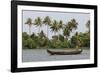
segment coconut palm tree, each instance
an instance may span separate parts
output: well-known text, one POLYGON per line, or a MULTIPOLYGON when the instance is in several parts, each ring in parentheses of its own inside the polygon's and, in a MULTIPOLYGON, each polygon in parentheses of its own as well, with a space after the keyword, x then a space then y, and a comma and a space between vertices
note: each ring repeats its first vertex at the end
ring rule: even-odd
POLYGON ((88 44, 90 47, 90 21, 89 19, 86 24, 87 29, 88 27, 88 32, 87 30, 86 34, 88 41, 86 42, 89 42, 88 44))
POLYGON ((88 27, 88 32, 90 32, 90 20, 88 20, 86 24, 87 29, 88 27))
POLYGON ((71 20, 73 28, 76 29, 77 29, 77 26, 78 24, 75 19, 73 19, 71 20))
POLYGON ((55 36, 56 34, 57 33, 59 29, 58 23, 55 19, 52 23, 51 27, 49 28, 53 29, 51 30, 55 32, 55 36))
POLYGON ((58 28, 59 26, 59 30, 61 30, 63 28, 63 24, 64 25, 62 20, 60 20, 59 23, 58 28))
POLYGON ((46 16, 43 21, 43 22, 47 27, 47 38, 49 33, 48 32, 48 26, 51 26, 51 20, 49 16, 46 16))
POLYGON ((46 38, 45 33, 44 34, 43 29, 39 34, 38 32, 38 36, 41 38, 46 38))
POLYGON ((72 20, 68 22, 68 27, 71 32, 73 29, 76 29, 78 24, 75 19, 72 19, 72 20))
POLYGON ((78 36, 78 32, 75 33, 76 41, 76 48, 78 49, 80 46, 80 41, 78 40, 80 40, 78 36))
MULTIPOLYGON (((63 21, 61 19, 58 24, 58 28, 59 32, 58 30, 59 36, 61 31, 59 30, 62 30, 63 26, 63 21)), ((58 35, 58 39, 59 41, 59 37, 58 35)))
POLYGON ((24 23, 28 25, 29 25, 29 33, 31 36, 31 27, 33 23, 32 24, 32 19, 30 18, 28 18, 26 22, 24 23))
POLYGON ((40 33, 38 33, 38 36, 39 44, 40 46, 38 47, 44 47, 44 46, 48 48, 48 45, 49 39, 48 39, 42 29, 40 33))
POLYGON ((40 32, 40 28, 42 25, 42 19, 39 17, 37 17, 34 21, 34 25, 38 26, 39 27, 39 31, 38 34, 40 32))
POLYGON ((70 31, 71 33, 73 29, 76 29, 78 24, 75 19, 73 19, 67 23, 64 27, 63 33, 65 37, 66 35, 66 39, 70 34, 70 31))
POLYGON ((69 35, 70 37, 70 28, 66 25, 65 24, 63 31, 63 35, 66 36, 67 39, 69 35))

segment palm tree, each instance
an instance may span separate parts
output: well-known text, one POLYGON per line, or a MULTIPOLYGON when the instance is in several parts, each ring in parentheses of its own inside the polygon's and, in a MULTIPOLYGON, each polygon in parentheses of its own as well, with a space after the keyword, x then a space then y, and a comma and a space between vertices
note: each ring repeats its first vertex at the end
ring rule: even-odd
POLYGON ((63 21, 61 19, 58 24, 58 28, 59 32, 58 30, 59 35, 58 36, 58 41, 59 39, 60 32, 59 34, 60 31, 63 27, 63 21))
POLYGON ((73 19, 71 20, 73 28, 76 29, 77 29, 77 26, 78 24, 75 19, 73 19))
POLYGON ((88 32, 90 32, 90 20, 88 20, 86 24, 87 29, 88 27, 88 32))
POLYGON ((57 33, 59 29, 58 22, 55 20, 54 20, 50 28, 53 29, 51 30, 55 32, 55 36, 56 34, 57 33))
POLYGON ((63 21, 61 19, 59 22, 58 28, 59 26, 59 30, 61 30, 63 27, 63 21))
POLYGON ((66 24, 68 25, 65 25, 63 32, 63 33, 66 37, 66 38, 70 35, 70 31, 71 33, 73 29, 76 29, 78 24, 75 19, 73 19, 66 24))
POLYGON ((38 33, 38 36, 39 44, 40 46, 38 47, 47 47, 48 49, 48 45, 49 39, 48 39, 42 29, 40 33, 38 33))
POLYGON ((43 30, 39 33, 38 34, 41 39, 46 38, 45 33, 43 31, 43 30))
POLYGON ((69 35, 70 37, 70 29, 66 24, 63 30, 63 35, 66 36, 67 39, 69 35))
POLYGON ((76 41, 76 48, 78 49, 80 46, 80 41, 78 40, 80 40, 78 36, 78 32, 75 33, 76 41))
POLYGON ((42 25, 42 21, 40 17, 37 17, 34 21, 34 25, 39 26, 39 31, 38 34, 40 32, 40 28, 42 25))
POLYGON ((88 32, 87 30, 86 34, 88 41, 86 42, 89 42, 88 45, 89 43, 89 47, 90 45, 90 20, 88 20, 86 24, 87 29, 88 27, 88 32))
POLYGON ((43 21, 43 22, 47 27, 47 38, 48 36, 48 26, 52 25, 51 24, 51 20, 49 16, 46 16, 43 21))
POLYGON ((31 36, 31 27, 33 23, 32 24, 32 19, 30 18, 29 17, 25 23, 26 24, 30 25, 29 26, 29 33, 31 36))
POLYGON ((68 26, 70 31, 72 31, 72 29, 76 29, 78 24, 75 19, 72 19, 72 20, 68 22, 68 26))

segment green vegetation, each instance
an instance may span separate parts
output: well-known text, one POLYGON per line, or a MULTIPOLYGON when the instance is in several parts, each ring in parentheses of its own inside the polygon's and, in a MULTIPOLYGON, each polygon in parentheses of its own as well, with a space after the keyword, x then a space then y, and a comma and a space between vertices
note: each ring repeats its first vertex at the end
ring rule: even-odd
POLYGON ((43 20, 39 17, 37 17, 34 21, 33 23, 31 18, 28 18, 26 22, 24 23, 29 25, 29 34, 26 32, 22 32, 22 45, 23 49, 32 49, 41 48, 39 49, 44 48, 52 48, 56 49, 57 47, 57 49, 70 48, 75 48, 84 47, 88 47, 89 49, 90 45, 90 21, 88 20, 86 24, 83 25, 86 25, 87 29, 87 31, 83 33, 84 32, 77 32, 73 35, 70 34, 79 27, 76 26, 78 26, 78 22, 74 19, 72 19, 68 22, 64 24, 62 20, 58 21, 54 19, 55 20, 50 20, 52 19, 48 16, 46 16, 43 20), (48 26, 47 27, 47 32, 49 28, 50 30, 51 28, 51 31, 55 33, 54 37, 53 35, 52 38, 48 38, 48 32, 44 33, 42 29, 41 31, 40 29, 42 25, 48 26), (39 30, 37 35, 34 31, 32 33, 31 30, 31 26, 33 25, 37 25, 35 26, 39 27, 39 30), (59 33, 62 31, 63 34, 59 33))

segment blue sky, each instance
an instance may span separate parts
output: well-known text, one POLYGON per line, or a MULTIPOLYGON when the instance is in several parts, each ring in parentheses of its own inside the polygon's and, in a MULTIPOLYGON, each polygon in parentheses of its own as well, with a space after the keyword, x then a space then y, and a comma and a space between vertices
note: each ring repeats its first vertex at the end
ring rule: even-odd
MULTIPOLYGON (((79 32, 85 32, 87 30, 86 25, 85 25, 88 20, 90 20, 90 14, 88 13, 81 13, 67 12, 53 12, 45 11, 47 12, 43 11, 30 11, 32 10, 29 11, 25 10, 21 13, 23 14, 22 19, 23 17, 23 24, 22 22, 23 28, 22 26, 23 30, 21 31, 26 32, 29 34, 29 26, 25 24, 25 23, 28 18, 32 18, 33 21, 33 23, 36 17, 41 17, 41 19, 44 19, 44 17, 48 16, 53 20, 54 19, 58 21, 61 20, 65 23, 64 24, 68 22, 69 21, 74 18, 74 20, 75 18, 78 23, 78 27, 77 30, 72 30, 74 31, 70 34, 73 35, 76 31, 79 32)), ((31 28, 31 35, 32 33, 33 32, 37 34, 39 31, 39 27, 36 27, 34 24, 31 28)), ((43 30, 46 35, 47 33, 47 26, 43 25, 40 29, 41 30, 43 30)), ((53 34, 54 36, 54 32, 52 32, 49 28, 48 35, 50 39, 52 36, 53 34)), ((62 34, 62 31, 59 31, 60 34, 62 34)))

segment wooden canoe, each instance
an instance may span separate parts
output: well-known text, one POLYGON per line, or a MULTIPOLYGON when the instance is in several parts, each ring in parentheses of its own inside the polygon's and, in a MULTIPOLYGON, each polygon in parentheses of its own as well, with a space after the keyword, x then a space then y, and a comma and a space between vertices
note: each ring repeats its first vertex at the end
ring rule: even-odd
POLYGON ((59 50, 47 49, 47 52, 51 55, 71 55, 80 54, 82 51, 82 49, 70 49, 72 50, 68 49, 64 50, 59 50))

